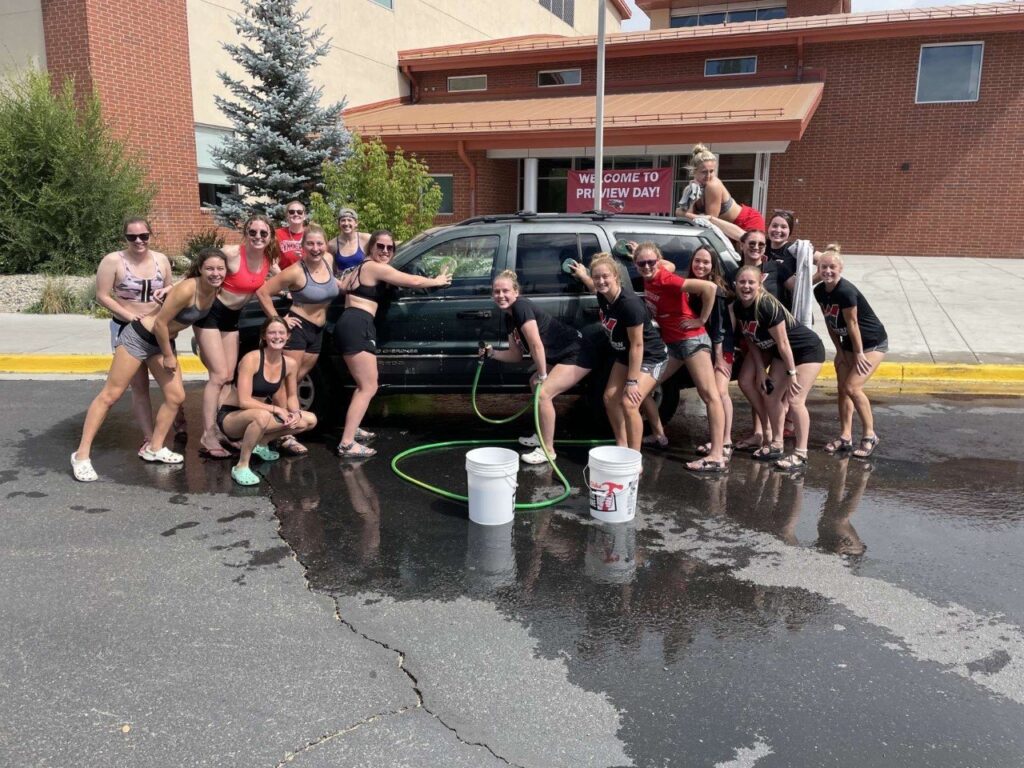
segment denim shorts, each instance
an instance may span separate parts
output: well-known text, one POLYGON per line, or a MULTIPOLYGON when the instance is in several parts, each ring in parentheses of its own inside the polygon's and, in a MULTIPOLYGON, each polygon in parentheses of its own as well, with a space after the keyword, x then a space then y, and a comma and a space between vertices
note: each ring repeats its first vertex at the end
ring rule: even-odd
POLYGON ((711 339, 707 333, 703 333, 698 336, 674 342, 666 342, 667 349, 669 356, 679 360, 685 361, 701 350, 706 350, 710 353, 712 349, 711 339))

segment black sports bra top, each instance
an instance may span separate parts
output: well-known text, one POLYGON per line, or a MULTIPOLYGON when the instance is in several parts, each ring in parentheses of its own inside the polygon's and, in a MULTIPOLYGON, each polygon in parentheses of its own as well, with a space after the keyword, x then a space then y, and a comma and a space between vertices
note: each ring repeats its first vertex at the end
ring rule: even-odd
POLYGON ((287 359, 282 356, 282 368, 281 377, 275 382, 270 382, 265 379, 263 371, 264 367, 264 351, 260 349, 260 358, 257 370, 253 376, 252 385, 252 396, 256 399, 268 399, 277 393, 287 373, 287 359))
POLYGON ((372 301, 379 303, 386 297, 386 284, 379 282, 372 286, 367 286, 361 283, 360 279, 361 271, 366 262, 362 262, 358 267, 356 275, 356 286, 349 291, 350 294, 372 301))

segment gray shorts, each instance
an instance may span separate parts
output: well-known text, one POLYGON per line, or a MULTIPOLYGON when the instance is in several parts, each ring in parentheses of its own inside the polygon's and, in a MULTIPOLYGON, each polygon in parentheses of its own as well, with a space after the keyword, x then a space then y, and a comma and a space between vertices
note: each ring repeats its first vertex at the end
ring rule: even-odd
POLYGON ((703 333, 698 336, 674 342, 666 342, 668 354, 675 359, 685 361, 701 350, 706 350, 710 353, 712 349, 711 339, 707 333, 703 333))
POLYGON ((888 339, 886 339, 881 342, 873 347, 867 348, 863 351, 866 353, 873 352, 887 353, 889 349, 888 339))
POLYGON ((658 381, 667 364, 667 360, 662 360, 662 361, 655 363, 644 362, 640 368, 641 372, 648 374, 656 381, 658 381))
POLYGON ((121 331, 119 338, 119 346, 123 347, 132 357, 144 362, 150 358, 161 354, 159 344, 155 336, 138 321, 133 321, 121 331))
POLYGON ((111 350, 115 351, 120 342, 119 336, 121 332, 128 324, 128 323, 114 319, 111 319, 109 324, 110 336, 111 350))

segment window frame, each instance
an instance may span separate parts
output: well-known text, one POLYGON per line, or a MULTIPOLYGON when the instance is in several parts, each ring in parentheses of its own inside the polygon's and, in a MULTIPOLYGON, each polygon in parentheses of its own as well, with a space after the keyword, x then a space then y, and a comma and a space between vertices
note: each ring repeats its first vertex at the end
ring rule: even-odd
POLYGON ((757 71, 758 59, 757 55, 749 56, 717 57, 704 59, 704 77, 728 77, 756 75, 757 71), (753 70, 749 72, 721 73, 708 73, 708 66, 711 62, 730 61, 745 61, 753 59, 753 70))
POLYGON ((370 0, 371 3, 383 8, 387 10, 394 11, 394 0, 370 0))
POLYGON ((480 74, 453 76, 448 76, 446 79, 447 93, 480 92, 487 91, 488 87, 488 75, 485 73, 478 73, 480 74), (483 78, 483 88, 452 88, 452 81, 473 79, 476 78, 483 78))
POLYGON ((543 70, 537 71, 537 81, 536 83, 538 88, 554 88, 577 87, 582 85, 582 70, 580 66, 575 68, 563 68, 543 70), (562 83, 542 84, 540 81, 541 75, 548 74, 563 73, 566 72, 577 72, 580 81, 573 83, 562 83))
POLYGON ((982 75, 984 64, 984 58, 985 44, 983 40, 973 40, 942 43, 920 44, 917 73, 915 88, 915 105, 926 104, 946 104, 975 103, 980 100, 982 75), (967 47, 970 46, 980 46, 980 55, 977 79, 977 96, 972 99, 961 99, 921 100, 920 90, 922 66, 925 48, 954 47, 967 47))
MULTIPOLYGON (((445 178, 450 180, 451 188, 450 202, 451 204, 451 210, 447 211, 443 210, 444 198, 442 196, 442 207, 437 214, 439 216, 454 216, 454 174, 448 173, 430 173, 429 175, 439 187, 442 186, 438 183, 438 179, 445 178)), ((442 193, 444 192, 444 188, 442 187, 442 193)))

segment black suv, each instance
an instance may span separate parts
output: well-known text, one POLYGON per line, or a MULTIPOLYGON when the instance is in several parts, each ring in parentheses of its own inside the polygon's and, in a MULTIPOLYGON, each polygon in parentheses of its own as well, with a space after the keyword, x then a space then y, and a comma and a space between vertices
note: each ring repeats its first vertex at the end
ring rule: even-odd
MULTIPOLYGON (((502 319, 490 296, 491 280, 504 269, 516 271, 522 294, 550 313, 586 333, 599 333, 597 299, 561 267, 568 258, 588 266, 595 253, 612 251, 616 241, 654 241, 683 274, 695 249, 705 244, 718 253, 730 278, 739 265, 735 251, 713 230, 701 228, 684 219, 614 214, 521 214, 477 217, 425 232, 401 245, 391 263, 397 270, 434 276, 446 262, 454 268, 454 278, 449 288, 432 290, 392 289, 390 300, 381 304, 376 317, 380 394, 399 392, 440 393, 469 392, 475 370, 480 341, 507 347, 507 336, 501 337, 502 319)), ((337 416, 338 391, 353 386, 344 362, 328 337, 316 369, 300 385, 300 399, 328 423, 337 416)), ((480 392, 526 391, 529 375, 529 363, 518 365, 487 364, 480 381, 480 392)), ((255 301, 246 306, 240 322, 242 352, 254 348, 264 316, 255 301)), ((660 408, 666 421, 676 411, 680 388, 693 386, 684 368, 661 389, 660 408)), ((583 390, 598 397, 604 380, 597 370, 584 383, 594 380, 583 390)), ((328 311, 328 334, 344 307, 340 297, 328 311)), ((631 262, 622 263, 636 290, 642 290, 642 281, 631 262)), ((275 300, 281 315, 286 311, 287 299, 275 300)))

